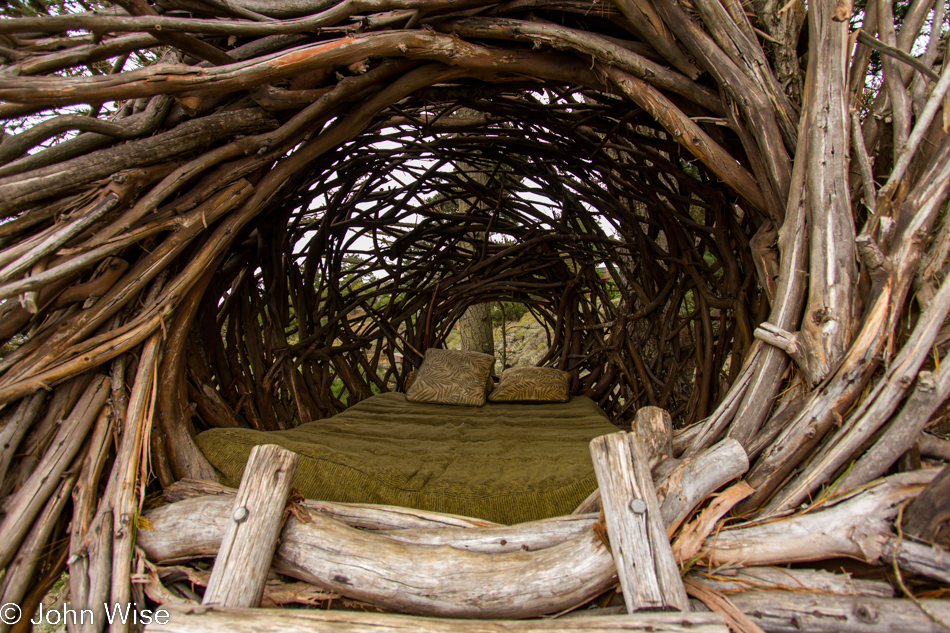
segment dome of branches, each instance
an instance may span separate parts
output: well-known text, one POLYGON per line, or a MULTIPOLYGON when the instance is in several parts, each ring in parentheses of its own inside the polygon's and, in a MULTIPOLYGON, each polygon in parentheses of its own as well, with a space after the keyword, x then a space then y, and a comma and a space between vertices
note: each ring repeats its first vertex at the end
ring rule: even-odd
MULTIPOLYGON (((338 377, 343 389, 292 394, 279 381, 272 386, 283 424, 323 416, 375 391, 401 387, 407 371, 419 366, 424 349, 441 346, 468 305, 500 300, 524 304, 547 330, 548 348, 540 363, 571 371, 576 392, 592 396, 621 423, 647 403, 667 407, 682 420, 704 417, 731 373, 733 378, 767 305, 757 288, 748 243, 761 220, 730 203, 735 196, 643 113, 608 95, 584 93, 561 87, 499 88, 488 98, 467 98, 470 85, 435 88, 381 112, 369 129, 301 168, 284 185, 279 202, 251 226, 258 239, 234 257, 242 264, 216 283, 213 296, 251 297, 251 309, 238 312, 228 300, 216 318, 243 337, 256 336, 266 372, 280 376, 282 362, 302 369, 310 385, 330 385, 338 377), (248 318, 274 330, 274 337, 249 324, 248 318)), ((251 376, 241 376, 249 392, 261 391, 251 376)))
MULTIPOLYGON (((666 408, 685 429, 677 436, 676 451, 692 457, 728 436, 750 457, 744 510, 759 518, 784 513, 824 491, 845 492, 885 474, 914 443, 950 390, 937 361, 946 348, 950 285, 943 281, 950 252, 947 17, 945 3, 736 0, 345 0, 117 0, 110 6, 79 2, 5 2, 0 23, 0 338, 6 342, 0 361, 0 492, 8 512, 0 525, 0 569, 52 542, 43 559, 51 574, 90 537, 92 521, 116 521, 106 567, 113 570, 111 602, 129 602, 134 526, 146 492, 216 475, 192 438, 205 428, 245 426, 269 432, 328 416, 379 391, 402 389, 427 348, 444 346, 466 309, 490 302, 521 303, 545 329, 549 348, 539 362, 571 373, 573 393, 591 396, 622 427, 646 404, 666 408), (64 507, 75 486, 70 545, 64 507)), ((4 586, 4 602, 40 592, 29 584, 39 559, 4 586)), ((93 595, 75 557, 76 595, 93 595)))

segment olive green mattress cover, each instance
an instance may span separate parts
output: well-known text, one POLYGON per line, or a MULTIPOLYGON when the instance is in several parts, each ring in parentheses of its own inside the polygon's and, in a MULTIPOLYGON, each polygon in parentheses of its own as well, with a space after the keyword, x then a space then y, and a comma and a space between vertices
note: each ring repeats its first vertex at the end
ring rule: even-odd
POLYGON ((266 432, 247 429, 213 429, 197 435, 198 446, 218 472, 224 485, 238 486, 251 450, 255 445, 276 444, 300 455, 293 485, 304 497, 329 501, 394 505, 475 517, 510 524, 568 514, 597 487, 589 450, 590 439, 618 430, 590 398, 574 396, 568 403, 536 404, 486 404, 483 408, 408 402, 402 393, 382 393, 361 402, 330 418, 308 423, 288 431, 266 432))

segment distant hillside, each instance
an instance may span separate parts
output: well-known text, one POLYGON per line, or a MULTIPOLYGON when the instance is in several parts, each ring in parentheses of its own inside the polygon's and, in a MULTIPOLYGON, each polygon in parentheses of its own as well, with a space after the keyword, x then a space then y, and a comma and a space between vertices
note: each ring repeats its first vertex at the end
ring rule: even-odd
MULTIPOLYGON (((548 340, 544 329, 529 312, 517 321, 510 321, 504 325, 505 330, 503 335, 502 330, 503 326, 494 327, 494 340, 496 363, 495 374, 499 375, 503 369, 502 362, 509 367, 524 365, 533 366, 540 360, 548 349, 548 340), (503 340, 508 343, 504 354, 503 340)), ((446 347, 452 349, 460 349, 460 337, 457 325, 446 341, 446 347)))

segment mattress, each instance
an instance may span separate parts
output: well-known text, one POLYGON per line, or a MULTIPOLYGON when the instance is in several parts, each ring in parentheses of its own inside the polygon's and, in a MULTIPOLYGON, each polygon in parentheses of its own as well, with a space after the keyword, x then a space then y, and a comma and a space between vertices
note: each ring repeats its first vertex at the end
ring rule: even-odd
POLYGON ((536 404, 487 403, 484 408, 408 402, 403 393, 385 393, 374 396, 333 417, 308 423, 288 431, 266 432, 244 429, 214 429, 198 434, 197 444, 218 472, 223 485, 238 486, 252 446, 275 443, 300 455, 293 485, 304 497, 332 501, 394 505, 463 515, 509 524, 568 514, 597 487, 589 450, 590 439, 618 430, 590 398, 574 396, 568 403, 536 404))

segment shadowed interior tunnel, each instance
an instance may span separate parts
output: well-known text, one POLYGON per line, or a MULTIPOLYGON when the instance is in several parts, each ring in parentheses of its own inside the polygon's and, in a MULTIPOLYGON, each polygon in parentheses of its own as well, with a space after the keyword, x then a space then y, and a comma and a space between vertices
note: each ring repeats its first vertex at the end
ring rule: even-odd
POLYGON ((621 424, 648 403, 666 408, 682 423, 704 418, 738 372, 755 327, 767 313, 768 302, 756 281, 749 240, 765 219, 733 204, 734 195, 643 113, 612 97, 557 86, 498 88, 490 98, 439 101, 475 88, 464 85, 434 88, 380 113, 368 130, 297 170, 282 187, 279 198, 253 223, 212 280, 199 309, 192 342, 202 352, 189 360, 201 417, 215 411, 196 388, 209 373, 239 419, 271 430, 326 416, 379 390, 401 389, 407 372, 419 366, 424 349, 443 346, 449 331, 469 304, 501 300, 525 304, 548 331, 549 349, 541 363, 572 372, 574 392, 591 396, 621 424))

